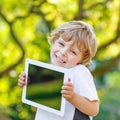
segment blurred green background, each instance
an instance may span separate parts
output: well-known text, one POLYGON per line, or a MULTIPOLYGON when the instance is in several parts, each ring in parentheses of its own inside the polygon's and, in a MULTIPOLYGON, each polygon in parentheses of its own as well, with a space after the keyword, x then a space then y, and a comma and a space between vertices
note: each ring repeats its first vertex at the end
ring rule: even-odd
POLYGON ((83 20, 93 25, 98 41, 98 51, 94 60, 92 64, 88 66, 92 73, 95 79, 95 82, 100 100, 100 111, 98 116, 94 117, 94 120, 120 120, 120 93, 119 95, 120 87, 120 0, 59 0, 1 0, 0 3, 0 120, 34 120, 35 112, 34 108, 21 102, 22 90, 17 86, 18 76, 24 69, 25 58, 29 58, 46 62, 49 62, 49 45, 47 42, 47 38, 51 30, 57 27, 64 22, 72 20, 83 20))

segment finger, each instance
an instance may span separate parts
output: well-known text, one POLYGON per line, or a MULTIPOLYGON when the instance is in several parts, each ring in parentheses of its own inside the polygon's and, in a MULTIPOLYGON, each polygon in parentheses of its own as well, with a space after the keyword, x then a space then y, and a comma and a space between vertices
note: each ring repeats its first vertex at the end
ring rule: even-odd
POLYGON ((74 89, 70 86, 68 86, 64 85, 63 87, 62 85, 62 90, 66 90, 71 91, 74 89))
POLYGON ((20 80, 25 82, 26 78, 22 76, 21 75, 20 80))
POLYGON ((63 94, 62 96, 67 99, 70 99, 72 97, 69 95, 63 94))
POLYGON ((26 82, 25 81, 24 79, 19 79, 18 82, 22 84, 26 82))
POLYGON ((74 94, 74 93, 75 92, 71 91, 62 90, 61 92, 63 97, 68 100, 69 99, 73 98, 74 94))
POLYGON ((70 83, 65 83, 62 87, 62 89, 69 87, 67 88, 73 88, 73 84, 69 82, 70 83))
POLYGON ((19 78, 22 79, 26 79, 26 75, 20 75, 19 78))
POLYGON ((20 74, 19 77, 19 79, 23 80, 24 82, 26 78, 26 75, 24 74, 20 74))
POLYGON ((69 98, 70 100, 73 96, 74 95, 70 92, 66 91, 61 91, 63 97, 68 100, 69 98))
POLYGON ((25 81, 23 81, 19 79, 18 82, 18 86, 21 85, 19 86, 24 86, 25 85, 25 81))
POLYGON ((18 83, 19 88, 20 87, 23 87, 24 85, 25 84, 18 83))
POLYGON ((72 92, 71 91, 63 90, 60 92, 64 95, 71 95, 72 92))

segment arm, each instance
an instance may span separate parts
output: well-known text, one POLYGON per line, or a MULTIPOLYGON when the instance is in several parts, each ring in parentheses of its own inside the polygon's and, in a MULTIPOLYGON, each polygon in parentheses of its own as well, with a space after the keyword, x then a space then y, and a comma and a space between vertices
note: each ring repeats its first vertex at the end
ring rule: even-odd
POLYGON ((98 100, 94 101, 91 101, 86 98, 83 97, 74 92, 73 84, 70 82, 70 80, 63 85, 61 93, 62 93, 63 97, 76 107, 77 109, 86 114, 90 116, 96 116, 98 114, 99 110, 99 104, 98 100))

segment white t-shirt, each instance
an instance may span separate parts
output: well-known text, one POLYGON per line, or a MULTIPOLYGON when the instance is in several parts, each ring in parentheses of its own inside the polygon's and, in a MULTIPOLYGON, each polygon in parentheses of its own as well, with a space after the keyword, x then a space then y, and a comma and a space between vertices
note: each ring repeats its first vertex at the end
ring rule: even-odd
MULTIPOLYGON (((98 100, 98 97, 94 83, 93 78, 91 74, 87 68, 87 67, 84 66, 80 64, 81 65, 78 65, 70 69, 69 70, 69 79, 70 77, 72 84, 73 82, 75 92, 80 95, 92 101, 93 100, 98 100)), ((63 117, 60 116, 46 111, 38 108, 37 111, 36 115, 35 120, 73 120, 73 117, 74 119, 77 115, 77 117, 80 118, 80 113, 77 114, 77 110, 76 109, 72 104, 67 101, 66 100, 65 109, 65 113, 63 117)), ((92 120, 92 117, 88 116, 87 117, 89 118, 84 120, 92 120)), ((83 119, 76 119, 78 120, 82 120, 83 119)))

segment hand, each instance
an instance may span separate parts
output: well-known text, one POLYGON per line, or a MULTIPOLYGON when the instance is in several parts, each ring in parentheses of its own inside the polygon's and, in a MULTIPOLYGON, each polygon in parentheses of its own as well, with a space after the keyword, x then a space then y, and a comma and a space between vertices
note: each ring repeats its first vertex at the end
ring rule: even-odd
POLYGON ((25 72, 22 72, 19 76, 18 85, 19 87, 23 87, 25 84, 26 76, 25 72))
POLYGON ((68 80, 62 87, 62 92, 61 90, 62 95, 65 99, 69 101, 70 100, 73 98, 74 94, 74 89, 73 84, 72 84, 70 79, 68 79, 68 80))

